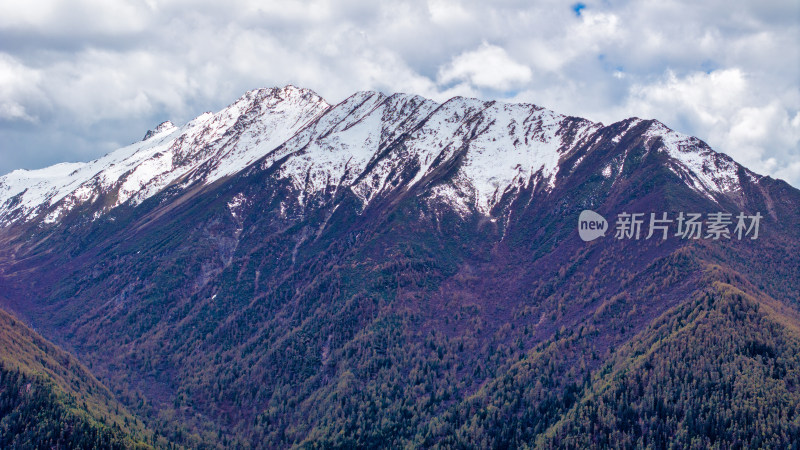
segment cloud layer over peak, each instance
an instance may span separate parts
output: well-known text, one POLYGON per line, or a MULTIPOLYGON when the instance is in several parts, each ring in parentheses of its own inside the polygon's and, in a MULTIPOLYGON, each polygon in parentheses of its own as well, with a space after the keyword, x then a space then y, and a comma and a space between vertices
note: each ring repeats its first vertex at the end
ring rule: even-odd
POLYGON ((87 0, 63 2, 41 0, 22 3, 5 2, 0 10, 0 172, 94 158, 141 137, 144 131, 167 119, 180 124, 207 110, 218 110, 250 88, 292 84, 312 89, 333 103, 360 89, 415 93, 441 101, 455 95, 536 103, 557 111, 608 123, 628 117, 656 118, 679 131, 698 136, 757 172, 776 176, 800 187, 800 5, 796 2, 770 1, 646 2, 586 1, 580 3, 507 1, 499 3, 446 0, 383 2, 329 1, 287 2, 239 0, 227 3, 149 0, 110 2, 87 0))

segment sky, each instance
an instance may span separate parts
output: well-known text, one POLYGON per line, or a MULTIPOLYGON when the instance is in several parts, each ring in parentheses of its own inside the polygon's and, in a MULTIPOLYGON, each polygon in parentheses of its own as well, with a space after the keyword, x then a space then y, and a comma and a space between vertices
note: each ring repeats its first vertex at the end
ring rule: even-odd
POLYGON ((493 1, 286 1, 32 0, 0 3, 0 174, 19 168, 33 169, 65 161, 87 161, 141 139, 147 130, 168 119, 179 126, 206 111, 218 111, 251 89, 291 84, 313 90, 333 104, 360 90, 415 93, 441 102, 457 95, 493 100, 533 103, 559 112, 609 124, 632 116, 657 119, 676 131, 696 136, 758 173, 783 179, 800 188, 800 0, 724 1, 493 1))

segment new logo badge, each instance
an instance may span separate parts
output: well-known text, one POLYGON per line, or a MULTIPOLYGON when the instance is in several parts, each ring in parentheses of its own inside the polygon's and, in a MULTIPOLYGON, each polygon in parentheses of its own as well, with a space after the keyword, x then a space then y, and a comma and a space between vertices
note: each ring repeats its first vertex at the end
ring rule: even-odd
POLYGON ((582 240, 588 242, 605 235, 608 228, 608 224, 605 218, 599 214, 591 210, 585 210, 580 213, 578 231, 582 240))

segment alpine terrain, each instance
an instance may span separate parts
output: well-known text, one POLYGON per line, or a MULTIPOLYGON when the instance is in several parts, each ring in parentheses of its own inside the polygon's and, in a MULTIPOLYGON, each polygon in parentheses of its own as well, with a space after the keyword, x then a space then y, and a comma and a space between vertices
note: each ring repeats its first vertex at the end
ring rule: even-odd
POLYGON ((0 177, 0 400, 0 447, 377 448, 640 448, 800 448, 800 191, 783 181, 756 174, 696 138, 677 133, 658 121, 633 118, 607 125, 559 114, 531 104, 509 104, 456 97, 441 104, 415 95, 360 92, 333 106, 309 90, 289 86, 251 91, 220 112, 204 114, 180 127, 165 121, 138 142, 89 163, 64 163, 38 170, 17 170, 0 177), (584 242, 579 217, 585 209, 600 215, 601 236, 584 242))

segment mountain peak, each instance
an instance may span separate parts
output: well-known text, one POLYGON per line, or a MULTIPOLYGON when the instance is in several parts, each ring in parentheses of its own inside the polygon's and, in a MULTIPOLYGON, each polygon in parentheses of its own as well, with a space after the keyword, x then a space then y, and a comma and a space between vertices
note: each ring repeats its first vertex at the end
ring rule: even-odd
POLYGON ((704 142, 697 138, 674 131, 658 120, 652 120, 645 134, 647 141, 658 146, 656 142, 660 142, 662 150, 672 159, 673 163, 669 168, 676 174, 692 189, 699 192, 712 199, 714 193, 721 194, 742 191, 741 182, 739 178, 740 167, 755 180, 755 174, 740 166, 726 154, 714 151, 704 142))
POLYGON ((274 101, 284 101, 291 100, 306 101, 316 103, 322 103, 326 105, 328 104, 322 97, 312 90, 305 88, 301 88, 290 84, 283 87, 277 87, 259 88, 251 90, 245 93, 239 100, 261 102, 271 99, 274 101))
POLYGON ((141 141, 146 141, 157 135, 167 132, 171 132, 177 128, 171 121, 167 120, 159 124, 156 128, 152 130, 148 130, 144 137, 141 141))

